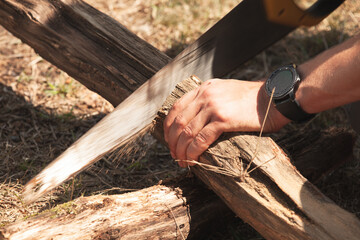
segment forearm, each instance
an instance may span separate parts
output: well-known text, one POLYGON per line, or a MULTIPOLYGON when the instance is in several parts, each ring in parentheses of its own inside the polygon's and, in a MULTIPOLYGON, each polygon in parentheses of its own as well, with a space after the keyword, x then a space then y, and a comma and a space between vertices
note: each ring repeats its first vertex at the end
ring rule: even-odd
MULTIPOLYGON (((264 90, 264 81, 249 81, 229 80, 225 81, 213 79, 204 83, 198 88, 188 93, 175 103, 164 122, 164 136, 169 146, 173 158, 183 160, 196 160, 223 132, 240 131, 246 132, 251 131, 260 131, 263 123, 265 123, 264 131, 270 132, 278 130, 291 121, 277 110, 273 103, 265 120, 269 97, 264 90)), ((302 78, 296 94, 296 98, 304 110, 309 113, 316 113, 348 103, 360 100, 360 35, 346 42, 326 51, 315 58, 299 66, 298 70, 302 78)), ((183 167, 188 166, 187 162, 178 162, 183 167)))
POLYGON ((309 61, 299 66, 298 70, 303 80, 300 84, 298 91, 296 93, 296 98, 304 110, 309 113, 316 113, 346 104, 355 101, 360 100, 360 35, 357 35, 349 40, 326 51, 309 61))

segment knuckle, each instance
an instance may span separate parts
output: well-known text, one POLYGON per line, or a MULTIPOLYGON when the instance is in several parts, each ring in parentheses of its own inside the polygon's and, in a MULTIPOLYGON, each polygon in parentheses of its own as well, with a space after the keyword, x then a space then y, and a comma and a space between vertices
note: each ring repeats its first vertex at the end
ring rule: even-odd
POLYGON ((223 131, 221 124, 213 124, 213 128, 209 128, 204 131, 199 132, 194 139, 194 143, 196 146, 197 147, 202 148, 206 148, 210 146, 223 131))
POLYGON ((220 110, 219 110, 215 112, 214 115, 214 120, 215 118, 217 122, 227 122, 231 121, 231 120, 228 114, 223 112, 220 110))
POLYGON ((203 85, 205 84, 205 86, 208 85, 210 85, 219 81, 221 79, 215 78, 211 79, 210 79, 204 82, 203 85))
POLYGON ((190 126, 186 126, 183 130, 183 133, 186 138, 192 138, 196 137, 194 135, 194 133, 192 129, 190 126))
POLYGON ((178 100, 173 104, 172 109, 173 110, 177 111, 178 110, 182 108, 182 103, 180 98, 179 100, 178 100))
POLYGON ((198 147, 203 147, 207 145, 208 145, 209 137, 203 132, 199 132, 194 139, 194 145, 198 147))
POLYGON ((205 87, 211 85, 213 83, 213 79, 205 81, 202 85, 202 87, 205 87))
POLYGON ((212 97, 210 97, 207 102, 206 107, 209 108, 215 113, 219 112, 219 108, 218 104, 219 105, 217 101, 212 97))
POLYGON ((211 109, 212 116, 212 120, 215 122, 227 122, 232 121, 232 116, 227 109, 223 107, 218 105, 218 103, 212 103, 212 106, 209 106, 210 110, 211 109))
POLYGON ((204 88, 204 89, 202 93, 203 97, 210 99, 211 99, 214 94, 214 92, 213 88, 209 87, 208 87, 204 88))
POLYGON ((182 128, 186 126, 186 121, 182 114, 180 114, 176 116, 174 120, 174 124, 179 127, 183 127, 182 128))
POLYGON ((214 96, 217 90, 217 87, 213 84, 214 82, 214 80, 209 80, 203 87, 202 85, 201 93, 202 97, 203 97, 211 99, 210 97, 214 96))

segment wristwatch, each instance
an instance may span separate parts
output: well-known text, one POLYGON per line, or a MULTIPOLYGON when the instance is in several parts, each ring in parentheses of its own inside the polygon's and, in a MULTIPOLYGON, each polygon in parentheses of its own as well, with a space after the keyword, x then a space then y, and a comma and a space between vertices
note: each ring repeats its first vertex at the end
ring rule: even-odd
POLYGON ((265 90, 268 96, 272 96, 273 102, 278 111, 287 118, 296 122, 303 122, 313 118, 316 114, 310 114, 305 112, 301 107, 299 103, 295 98, 295 93, 300 83, 301 79, 296 69, 296 64, 292 64, 281 67, 274 71, 266 81, 265 86, 265 90))

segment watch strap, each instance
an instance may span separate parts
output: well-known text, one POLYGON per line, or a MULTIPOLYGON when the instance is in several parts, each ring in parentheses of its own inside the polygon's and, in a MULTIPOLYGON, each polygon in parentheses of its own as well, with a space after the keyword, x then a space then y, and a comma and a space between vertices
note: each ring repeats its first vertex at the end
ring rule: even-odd
POLYGON ((288 98, 288 99, 280 101, 278 100, 274 100, 275 105, 278 111, 282 114, 287 118, 296 122, 303 122, 308 120, 314 117, 316 115, 314 114, 310 114, 305 112, 301 107, 299 103, 296 99, 288 98))

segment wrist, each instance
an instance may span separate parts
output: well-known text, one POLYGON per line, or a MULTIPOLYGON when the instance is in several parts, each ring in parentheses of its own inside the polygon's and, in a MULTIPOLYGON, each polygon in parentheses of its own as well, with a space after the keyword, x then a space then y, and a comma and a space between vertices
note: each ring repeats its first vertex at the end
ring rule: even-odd
POLYGON ((298 88, 295 94, 295 98, 298 102, 302 109, 306 112, 310 114, 318 113, 320 111, 317 111, 316 106, 315 104, 312 104, 313 100, 311 98, 315 97, 316 92, 315 94, 314 88, 313 91, 309 85, 308 87, 308 78, 310 74, 305 64, 298 66, 298 71, 302 79, 302 80, 299 84, 298 88))
POLYGON ((289 119, 298 122, 302 122, 311 119, 314 115, 306 112, 302 107, 297 100, 295 95, 297 91, 302 78, 299 74, 296 64, 289 64, 278 68, 270 75, 266 81, 265 85, 265 89, 267 94, 272 100, 278 112, 279 112, 284 116, 289 119))
POLYGON ((295 94, 295 97, 304 111, 310 114, 315 114, 334 107, 331 102, 330 104, 328 101, 333 101, 330 99, 337 99, 336 93, 332 93, 326 90, 326 87, 320 87, 323 86, 323 80, 327 78, 323 72, 319 72, 311 67, 308 62, 299 66, 298 69, 299 73, 302 77, 302 81, 301 81, 295 94), (313 83, 316 82, 316 84, 313 83))
POLYGON ((269 132, 277 131, 281 129, 282 127, 291 122, 291 120, 287 118, 283 115, 277 110, 275 104, 271 101, 270 103, 271 97, 266 93, 265 86, 265 78, 261 87, 259 91, 258 103, 258 107, 260 124, 261 126, 265 120, 264 131, 269 132))

